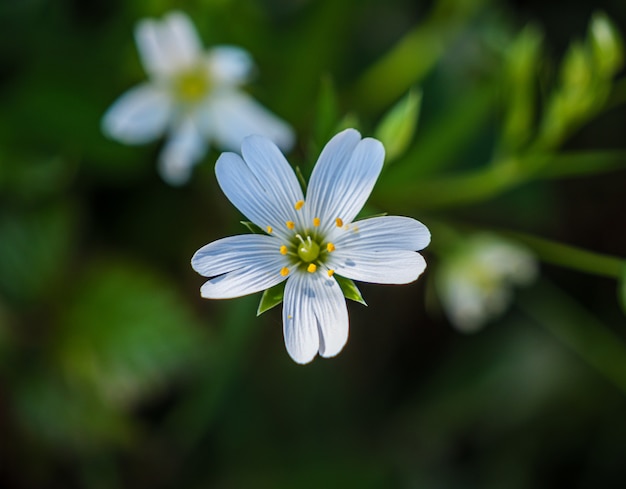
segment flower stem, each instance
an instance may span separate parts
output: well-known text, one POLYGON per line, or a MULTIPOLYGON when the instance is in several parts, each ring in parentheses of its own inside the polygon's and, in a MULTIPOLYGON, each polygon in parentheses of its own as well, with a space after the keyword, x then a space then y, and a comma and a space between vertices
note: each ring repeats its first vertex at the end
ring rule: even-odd
POLYGON ((620 279, 626 266, 626 259, 593 252, 572 246, 556 242, 546 239, 519 232, 506 231, 499 234, 512 238, 519 242, 524 244, 529 248, 541 259, 545 262, 569 268, 584 272, 607 277, 620 279))

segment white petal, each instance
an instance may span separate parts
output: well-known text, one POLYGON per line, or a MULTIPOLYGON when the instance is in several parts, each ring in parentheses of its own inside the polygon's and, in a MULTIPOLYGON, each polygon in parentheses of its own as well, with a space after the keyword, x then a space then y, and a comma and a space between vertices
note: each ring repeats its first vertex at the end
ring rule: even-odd
POLYGON ((302 190, 294 171, 276 145, 270 140, 261 136, 253 135, 244 139, 241 148, 242 157, 267 194, 271 194, 272 198, 284 221, 295 220, 295 216, 302 214, 295 211, 294 204, 304 199, 302 190))
POLYGON ((270 270, 268 265, 268 268, 248 267, 210 279, 201 288, 201 297, 209 299, 230 299, 248 295, 268 289, 276 285, 285 279, 279 272, 280 268, 276 270, 270 270))
POLYGON ((232 151, 239 151, 244 138, 250 135, 257 135, 264 136, 270 139, 284 151, 289 151, 293 145, 295 137, 292 128, 285 122, 270 112, 252 98, 242 92, 231 90, 226 91, 222 90, 213 97, 210 110, 205 113, 204 126, 221 148, 232 151))
POLYGON ((240 85, 247 81, 250 76, 254 65, 250 54, 244 49, 234 46, 223 45, 213 47, 208 54, 208 63, 212 80, 216 83, 228 85, 240 85))
POLYGON ((417 252, 402 250, 397 250, 376 252, 360 251, 351 254, 349 250, 343 251, 339 249, 331 253, 327 266, 335 270, 337 274, 354 280, 372 283, 389 284, 405 284, 415 281, 426 268, 425 259, 417 252))
POLYGON ((347 341, 348 335, 348 315, 344 297, 337 283, 334 279, 325 278, 321 273, 312 274, 300 273, 294 273, 287 282, 285 290, 283 313, 283 325, 285 342, 289 355, 298 363, 309 363, 318 352, 323 356, 330 357, 339 353, 347 341))
POLYGON ((285 220, 278 210, 277 205, 271 200, 250 169, 239 155, 232 153, 222 153, 216 163, 215 170, 218 182, 223 192, 235 207, 246 217, 264 230, 270 226, 280 233, 279 228, 285 220))
POLYGON ((145 70, 152 76, 171 76, 181 70, 188 69, 198 62, 201 56, 202 45, 195 29, 188 16, 181 12, 176 11, 169 14, 160 21, 145 19, 138 22, 135 31, 135 36, 141 60, 145 70))
POLYGON ((348 249, 352 252, 369 251, 374 252, 390 250, 407 250, 416 251, 424 248, 430 243, 430 233, 427 227, 420 222, 412 218, 399 216, 381 216, 357 221, 351 224, 347 230, 339 229, 335 232, 337 236, 333 242, 337 249, 348 249))
POLYGON ((192 258, 191 265, 199 274, 208 277, 212 277, 254 265, 256 263, 271 262, 277 257, 281 257, 286 263, 287 259, 279 254, 280 244, 276 238, 269 236, 257 234, 248 234, 223 238, 208 244, 198 250, 192 258))
POLYGON ((127 144, 142 144, 153 140, 162 135, 171 116, 173 102, 167 92, 150 84, 142 84, 126 92, 114 102, 104 115, 102 122, 102 130, 107 136, 127 144))
POLYGON ((250 234, 241 236, 235 236, 218 240, 199 249, 194 255, 191 262, 194 269, 203 275, 211 277, 200 289, 200 295, 208 299, 229 299, 255 293, 267 289, 283 281, 285 277, 280 274, 281 269, 287 265, 287 258, 280 254, 276 239, 269 236, 250 234))
POLYGON ((189 179, 193 166, 199 162, 207 152, 208 146, 203 135, 199 131, 192 119, 187 118, 174 130, 165 145, 159 157, 159 170, 162 177, 165 181, 171 185, 180 185, 186 183, 189 179))
POLYGON ((224 153, 218 158, 215 169, 218 182, 223 192, 238 210, 249 219, 263 229, 270 225, 279 235, 286 230, 285 225, 286 220, 292 220, 294 211, 290 215, 285 215, 285 207, 294 204, 277 201, 275 189, 266 189, 256 176, 248 164, 240 157, 233 153, 224 153))
POLYGON ((334 224, 335 218, 341 218, 344 222, 349 223, 354 219, 365 203, 382 169, 384 157, 384 149, 381 143, 375 139, 367 138, 359 141, 360 135, 357 131, 349 129, 337 135, 326 145, 315 167, 310 180, 307 195, 307 200, 313 212, 322 219, 322 226, 327 229, 334 224))

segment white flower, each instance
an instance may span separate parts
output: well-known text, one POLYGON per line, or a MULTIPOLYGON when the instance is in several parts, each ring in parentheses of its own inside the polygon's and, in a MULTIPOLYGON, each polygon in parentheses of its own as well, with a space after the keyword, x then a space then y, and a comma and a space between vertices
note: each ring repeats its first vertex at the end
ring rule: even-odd
POLYGON ((444 309, 452 324, 458 329, 465 332, 473 332, 478 330, 488 321, 504 313, 512 300, 513 286, 529 285, 537 277, 538 269, 536 260, 530 252, 520 245, 508 241, 494 235, 485 233, 475 235, 463 241, 459 247, 443 260, 435 275, 436 284, 444 309))
POLYGON ((181 12, 171 12, 161 20, 144 19, 137 24, 135 34, 139 55, 150 80, 127 91, 107 110, 102 122, 103 131, 110 137, 126 144, 142 144, 155 140, 167 132, 169 136, 159 158, 159 170, 164 180, 173 185, 185 183, 189 177, 193 166, 201 160, 208 150, 208 143, 214 141, 224 150, 238 151, 243 138, 251 134, 258 134, 268 137, 286 151, 292 147, 294 136, 291 127, 265 109, 239 88, 248 78, 254 66, 248 52, 233 46, 217 46, 203 53, 201 42, 189 18, 181 12))
POLYGON ((276 146, 266 138, 255 136, 247 137, 241 146, 243 158, 233 153, 222 154, 216 164, 216 175, 221 188, 232 203, 249 219, 267 233, 227 237, 209 244, 198 250, 192 259, 192 267, 202 275, 211 278, 201 287, 201 296, 212 299, 233 298, 268 289, 286 280, 283 309, 283 328, 287 351, 297 363, 308 363, 318 352, 325 358, 340 353, 348 338, 348 315, 344 297, 335 276, 361 281, 388 284, 403 284, 415 281, 427 265, 418 252, 430 243, 430 233, 423 224, 409 217, 385 216, 353 221, 369 196, 383 166, 384 148, 379 141, 369 138, 362 139, 357 131, 350 129, 339 133, 325 146, 313 171, 305 197, 294 172, 276 146))

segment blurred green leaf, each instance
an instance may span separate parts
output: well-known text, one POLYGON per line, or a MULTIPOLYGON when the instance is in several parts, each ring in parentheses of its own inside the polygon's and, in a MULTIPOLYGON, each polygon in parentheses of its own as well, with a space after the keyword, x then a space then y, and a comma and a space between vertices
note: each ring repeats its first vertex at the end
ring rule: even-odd
POLYGON ((507 53, 505 72, 507 85, 503 94, 505 98, 506 110, 504 124, 502 131, 502 142, 505 150, 517 150, 529 140, 534 122, 536 101, 535 96, 537 81, 537 73, 541 58, 542 34, 533 26, 528 26, 520 34, 510 47, 507 53))
POLYGON ((552 333, 581 357, 587 363, 624 393, 626 393, 626 343, 609 328, 601 322, 592 314, 562 290, 543 278, 534 288, 534 294, 520 294, 519 304, 527 314, 552 333))
POLYGON ((376 111, 388 105, 425 77, 445 52, 446 48, 465 26, 469 19, 479 11, 486 2, 485 0, 437 0, 434 4, 427 19, 407 33, 379 60, 369 67, 353 89, 353 93, 357 103, 368 111, 376 111))
POLYGON ((68 378, 94 389, 104 400, 114 404, 129 405, 138 401, 162 387, 172 375, 189 366, 206 348, 205 339, 190 309, 170 283, 147 269, 130 262, 115 260, 107 260, 92 266, 77 284, 77 289, 62 318, 55 351, 68 378))
POLYGON ((28 211, 17 211, 11 212, 7 209, 0 210, 0 285, 0 291, 4 292, 9 299, 21 302, 29 302, 35 300, 45 293, 53 296, 58 289, 56 283, 67 269, 70 256, 73 246, 72 242, 75 230, 75 216, 70 207, 58 204, 51 204, 46 207, 28 211))
POLYGON ((623 42, 619 33, 614 25, 605 13, 601 12, 596 12, 592 18, 589 29, 589 35, 595 66, 602 77, 609 78, 619 71, 623 65, 624 57, 624 49, 623 42))
POLYGON ((0 165, 0 195, 11 200, 26 202, 33 202, 44 199, 57 194, 66 189, 74 174, 74 167, 60 157, 48 157, 29 155, 22 152, 13 152, 9 155, 1 155, 3 161, 0 165))
POLYGON ((387 164, 392 162, 404 154, 413 139, 417 125, 421 105, 422 95, 421 89, 413 88, 385 114, 374 132, 374 136, 382 142, 385 148, 387 164))
POLYGON ((327 75, 322 78, 316 106, 316 113, 314 123, 314 140, 317 147, 322 148, 330 138, 334 135, 333 132, 339 120, 339 111, 336 91, 331 77, 327 75))
POLYGON ((486 83, 471 90, 462 97, 440 110, 437 118, 421 128, 412 147, 388 171, 377 187, 378 192, 384 188, 386 194, 393 195, 397 184, 405 184, 410 181, 431 174, 441 172, 458 161, 454 158, 466 149, 484 130, 488 120, 493 114, 494 107, 498 101, 496 86, 491 83, 486 83))
POLYGON ((283 300, 286 281, 284 281, 279 284, 264 291, 260 302, 257 311, 257 316, 259 316, 268 310, 274 307, 282 302, 283 300))
POLYGON ((622 274, 620 280, 618 284, 618 296, 622 309, 626 315, 626 263, 623 268, 622 274))
POLYGON ((91 449, 114 445, 126 445, 132 437, 133 431, 127 414, 113 409, 90 391, 79 389, 45 369, 40 369, 23 376, 16 392, 15 401, 19 420, 27 431, 40 442, 51 444, 56 447, 69 448, 91 449))
POLYGON ((345 297, 354 301, 362 304, 367 306, 367 305, 355 283, 352 280, 335 274, 334 277, 338 283, 345 297))

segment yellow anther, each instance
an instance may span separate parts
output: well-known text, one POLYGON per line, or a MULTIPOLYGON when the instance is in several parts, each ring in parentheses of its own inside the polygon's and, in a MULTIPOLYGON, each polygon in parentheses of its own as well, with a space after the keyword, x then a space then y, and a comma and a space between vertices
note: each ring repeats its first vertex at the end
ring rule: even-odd
POLYGON ((336 218, 335 223, 336 221, 336 225, 337 227, 341 227, 343 226, 343 222, 341 218, 336 218))
POLYGON ((336 249, 335 248, 334 244, 329 242, 326 247, 326 248, 328 252, 332 252, 336 249))
POLYGON ((316 227, 320 226, 320 224, 321 222, 319 217, 315 217, 314 219, 313 217, 313 225, 316 227))
POLYGON ((328 272, 327 271, 329 277, 332 277, 334 275, 335 271, 333 269, 329 269, 328 272))
POLYGON ((270 234, 274 231, 273 230, 272 226, 267 225, 269 226, 266 227, 268 234, 270 234))
POLYGON ((310 263, 307 268, 307 271, 310 273, 314 273, 316 271, 317 267, 315 264, 311 263, 310 263))
POLYGON ((295 210, 300 210, 304 205, 304 201, 302 200, 298 200, 294 205, 295 210))
POLYGON ((293 230, 295 227, 295 223, 292 221, 287 221, 286 224, 287 228, 291 230, 293 230))
POLYGON ((282 255, 286 255, 288 251, 287 247, 284 245, 283 244, 280 248, 280 252, 282 255))
POLYGON ((281 276, 287 276, 289 273, 289 269, 287 267, 283 267, 280 271, 281 276))

